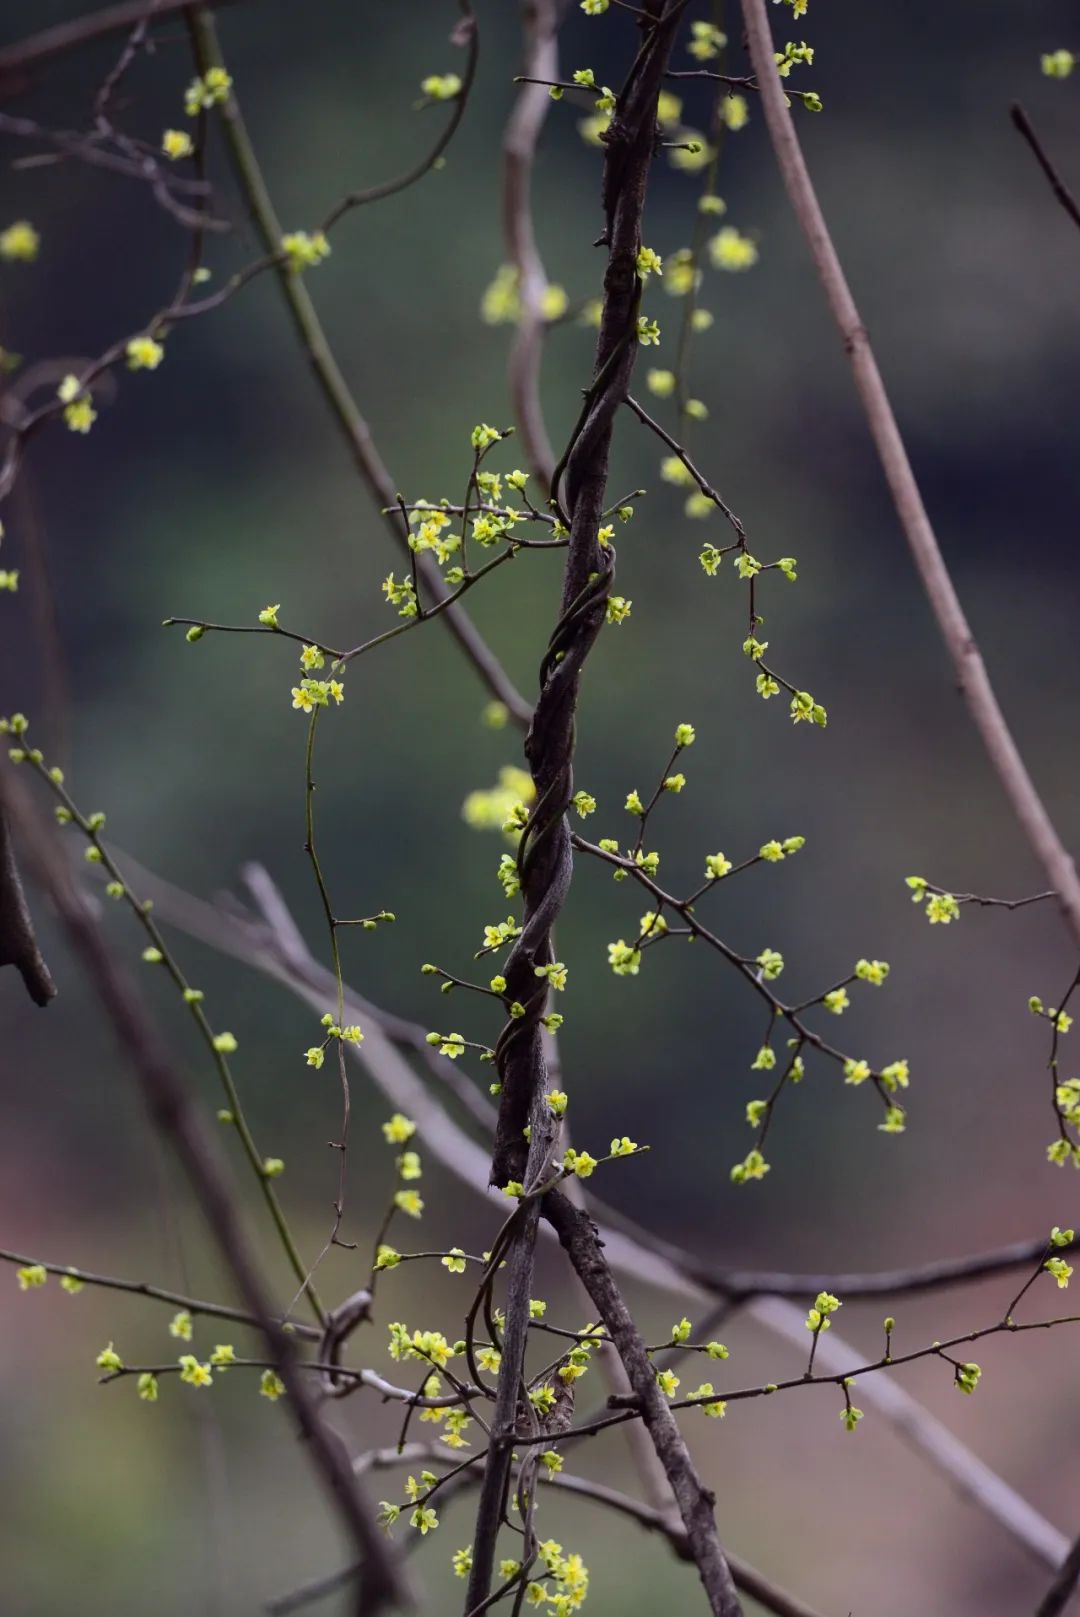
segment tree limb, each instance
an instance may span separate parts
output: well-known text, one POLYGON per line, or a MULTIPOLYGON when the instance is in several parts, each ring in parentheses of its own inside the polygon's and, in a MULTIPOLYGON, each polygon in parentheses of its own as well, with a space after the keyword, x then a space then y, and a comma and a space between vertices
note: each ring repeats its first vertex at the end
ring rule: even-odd
POLYGON ((64 852, 40 825, 26 792, 7 764, 0 766, 0 807, 19 828, 37 880, 53 902, 61 925, 115 1033, 155 1127, 172 1146, 188 1178, 212 1236, 264 1338, 281 1377, 314 1466, 364 1564, 363 1595, 366 1610, 407 1602, 408 1590, 365 1501, 361 1499, 340 1439, 321 1421, 316 1403, 297 1366, 296 1350, 277 1318, 273 1299, 250 1246, 217 1147, 205 1131, 199 1115, 125 972, 116 964, 82 893, 75 887, 64 852))
MULTIPOLYGON (((7 78, 14 79, 20 73, 111 34, 125 31, 145 19, 151 0, 119 0, 121 2, 43 30, 0 50, 0 82, 7 78)), ((152 7, 154 21, 188 8, 193 0, 154 0, 152 7)), ((229 0, 215 0, 219 6, 229 0)), ((9 90, 11 85, 2 85, 3 90, 9 90)))
POLYGON ((957 683, 992 767, 1058 900, 1074 942, 1080 946, 1080 879, 1026 767, 999 704, 926 511, 874 354, 830 235, 808 171, 775 62, 765 0, 741 0, 751 58, 759 84, 767 128, 788 196, 809 248, 830 309, 850 359, 856 387, 905 537, 953 667, 957 683))
POLYGON ((1035 1617, 1058 1617, 1065 1610, 1076 1591, 1080 1576, 1080 1537, 1071 1546, 1066 1558, 1053 1582, 1037 1608, 1035 1617))
POLYGON ((573 1207, 562 1194, 555 1190, 543 1199, 544 1216, 551 1222, 573 1266, 585 1284, 625 1367, 642 1416, 677 1502, 686 1537, 685 1541, 696 1565, 712 1611, 719 1617, 737 1617, 741 1610, 732 1575, 718 1538, 714 1518, 715 1497, 700 1482, 680 1429, 661 1388, 639 1332, 615 1282, 596 1229, 587 1214, 573 1207))
MULTIPOLYGON (((503 234, 510 260, 516 269, 520 316, 511 347, 508 369, 509 389, 528 464, 546 498, 550 488, 555 462, 539 396, 539 375, 544 333, 542 300, 547 280, 535 235, 531 201, 532 172, 540 134, 552 102, 544 83, 527 82, 522 84, 504 134, 502 188, 503 234)), ((523 73, 533 80, 555 80, 559 77, 557 40, 560 0, 523 0, 525 47, 523 73)))
POLYGON ((21 975, 28 994, 38 1007, 45 1007, 56 994, 57 990, 39 947, 16 863, 7 816, 0 806, 0 967, 13 964, 21 975))

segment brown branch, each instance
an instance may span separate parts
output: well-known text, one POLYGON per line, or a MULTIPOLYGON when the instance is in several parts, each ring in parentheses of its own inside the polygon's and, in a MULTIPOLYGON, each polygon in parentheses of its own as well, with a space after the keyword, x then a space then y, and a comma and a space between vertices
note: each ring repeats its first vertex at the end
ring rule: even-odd
MULTIPOLYGON (((547 432, 539 392, 539 377, 544 331, 542 300, 547 280, 535 235, 531 201, 532 172, 541 131, 552 103, 545 85, 524 82, 504 132, 502 190, 503 232, 509 258, 517 270, 520 317, 511 348, 508 369, 509 390, 528 465, 547 497, 556 459, 547 432)), ((560 0, 522 0, 525 41, 524 73, 541 80, 558 78, 557 30, 559 21, 560 0)))
MULTIPOLYGON (((0 50, 0 82, 6 77, 12 77, 55 57, 64 54, 111 34, 124 31, 139 23, 146 14, 149 0, 121 0, 121 2, 41 31, 0 50)), ((153 8, 155 20, 186 9, 192 0, 157 0, 153 8)), ((219 6, 229 0, 215 0, 219 6)))
POLYGON ((644 1422, 673 1491, 683 1523, 687 1543, 713 1611, 721 1617, 735 1617, 741 1610, 730 1570, 717 1535, 713 1512, 714 1496, 701 1484, 682 1434, 660 1386, 642 1340, 612 1275, 596 1230, 588 1215, 572 1206, 560 1192, 551 1192, 544 1200, 544 1215, 553 1225, 568 1257, 588 1290, 624 1364, 644 1422))
POLYGON ((47 1006, 57 991, 37 941, 15 859, 7 816, 0 806, 0 967, 13 964, 20 973, 27 991, 34 1003, 41 1007, 47 1006))
POLYGON ((751 59, 758 79, 767 128, 792 208, 803 231, 829 306, 850 359, 856 387, 898 517, 953 667, 957 683, 992 767, 1051 886, 1058 893, 1061 909, 1074 941, 1080 945, 1080 879, 1029 774, 1003 714, 927 514, 870 343, 825 222, 785 99, 785 92, 776 67, 765 0, 742 0, 751 59))
MULTIPOLYGON (((0 1261, 25 1267, 37 1266, 56 1276, 73 1278, 88 1286, 121 1291, 168 1304, 196 1316, 216 1318, 260 1328, 259 1320, 251 1313, 231 1306, 202 1300, 144 1282, 129 1281, 116 1277, 103 1275, 74 1266, 51 1263, 6 1249, 0 1249, 0 1261)), ((288 1320, 292 1336, 318 1341, 322 1339, 324 1333, 320 1328, 298 1321, 288 1320)))
MULTIPOLYGON (((573 791, 575 724, 581 671, 603 625, 614 568, 613 547, 602 548, 599 541, 614 420, 627 392, 636 354, 641 283, 637 271, 645 196, 656 140, 656 105, 682 3, 654 0, 644 21, 645 34, 609 129, 603 183, 607 259, 603 305, 592 380, 574 434, 552 477, 552 496, 557 498, 562 470, 569 535, 560 615, 541 666, 540 692, 524 748, 535 786, 535 804, 519 843, 518 870, 523 902, 522 927, 503 968, 507 1001, 521 1010, 508 1018, 494 1050, 501 1092, 490 1176, 495 1185, 518 1181, 529 1191, 544 1177, 557 1132, 545 1101, 546 1064, 541 1021, 546 1001, 545 967, 552 963, 552 931, 569 889, 572 867, 571 839, 566 817, 573 791)), ((490 1601, 497 1542, 506 1502, 528 1331, 528 1299, 539 1206, 534 1199, 523 1206, 509 1242, 505 1331, 492 1436, 478 1505, 466 1602, 467 1613, 482 1612, 490 1601)), ((676 1449, 690 1462, 667 1407, 663 1417, 645 1421, 674 1490, 714 1612, 728 1616, 740 1610, 709 1511, 694 1503, 685 1468, 675 1464, 676 1449)), ((619 1336, 620 1355, 635 1388, 635 1369, 648 1360, 628 1315, 619 1336)), ((595 1274, 574 1263, 593 1296, 595 1274)), ((609 1289, 615 1284, 604 1264, 609 1289)))
POLYGON ((1037 1608, 1035 1617, 1060 1617, 1075 1593, 1080 1582, 1080 1537, 1074 1541, 1056 1577, 1037 1608))
POLYGON ((1028 144, 1047 179, 1054 194, 1065 211, 1075 224, 1080 228, 1080 206, 1058 173, 1034 129, 1023 106, 1019 103, 1013 103, 1010 109, 1010 117, 1015 127, 1028 144))
MULTIPOLYGON (((999 1524, 1032 1558, 1051 1568, 1059 1567, 1067 1552, 1068 1542, 1064 1535, 940 1421, 888 1375, 867 1377, 859 1383, 859 1401, 887 1418, 900 1436, 954 1486, 955 1490, 999 1524)), ((797 1353, 806 1351, 805 1309, 779 1298, 760 1298, 750 1305, 749 1313, 759 1322, 788 1341, 797 1353)), ((859 1359, 858 1351, 837 1333, 835 1328, 820 1338, 817 1355, 818 1368, 845 1375, 859 1359)))
MULTIPOLYGON (((572 1474, 561 1472, 542 1475, 545 1482, 630 1517, 647 1530, 662 1534, 682 1560, 693 1560, 692 1552, 685 1529, 673 1523, 668 1515, 603 1484, 572 1474)), ((736 1588, 748 1595, 778 1617, 820 1617, 814 1609, 767 1578, 754 1567, 730 1551, 725 1551, 736 1588)))
POLYGON ((759 1297, 811 1298, 823 1289, 847 1299, 907 1296, 981 1281, 1034 1263, 1046 1252, 1046 1235, 955 1258, 937 1259, 925 1263, 867 1272, 801 1272, 733 1269, 712 1263, 665 1242, 623 1215, 604 1210, 619 1225, 658 1254, 676 1260, 685 1273, 716 1294, 737 1302, 759 1297))
POLYGON ((268 1346, 315 1467, 365 1565, 364 1596, 370 1610, 407 1600, 407 1587, 359 1493, 340 1440, 320 1419, 318 1407, 299 1369, 294 1346, 278 1322, 273 1299, 250 1246, 221 1158, 126 973, 116 964, 83 894, 75 887, 65 855, 54 838, 42 828, 26 792, 6 763, 0 770, 0 806, 20 829, 36 878, 53 903, 61 925, 116 1036, 153 1123, 177 1154, 214 1240, 268 1346))

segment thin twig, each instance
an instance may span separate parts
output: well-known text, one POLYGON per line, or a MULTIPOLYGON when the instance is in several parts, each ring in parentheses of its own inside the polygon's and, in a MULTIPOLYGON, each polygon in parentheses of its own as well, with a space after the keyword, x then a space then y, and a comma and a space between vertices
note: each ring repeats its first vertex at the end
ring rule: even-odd
MULTIPOLYGON (((0 50, 0 78, 12 77, 55 57, 83 47, 110 34, 124 31, 139 23, 146 15, 148 0, 120 0, 120 2, 26 37, 0 50)), ((157 19, 185 10, 192 4, 192 0, 158 0, 153 10, 157 19)), ((215 0, 219 6, 230 0, 215 0)))
POLYGON ((128 978, 116 964, 85 899, 73 883, 66 858, 54 838, 45 833, 25 791, 7 764, 0 768, 0 803, 20 830, 35 876, 55 907, 59 921, 111 1025, 155 1126, 172 1146, 190 1182, 210 1232, 268 1346, 315 1467, 364 1563, 371 1609, 407 1598, 407 1589, 365 1502, 361 1498, 339 1441, 320 1419, 317 1405, 299 1369, 294 1346, 276 1318, 272 1295, 256 1262, 218 1152, 128 978))
POLYGON ((1080 206, 1058 173, 1033 127, 1025 110, 1020 103, 1013 103, 1010 109, 1010 117, 1015 127, 1028 144, 1062 207, 1075 224, 1080 228, 1080 206))
MULTIPOLYGON (((259 1320, 250 1312, 227 1305, 206 1301, 144 1282, 129 1281, 116 1277, 103 1275, 74 1266, 53 1263, 5 1249, 0 1249, 0 1261, 24 1267, 41 1267, 48 1273, 61 1277, 69 1277, 86 1285, 125 1292, 162 1302, 195 1316, 218 1318, 259 1328, 259 1320)), ((324 1336, 321 1329, 300 1321, 281 1319, 279 1323, 288 1325, 293 1336, 318 1341, 324 1336)))
MULTIPOLYGON (((663 1535, 680 1560, 692 1560, 685 1530, 668 1515, 606 1485, 565 1471, 557 1473, 538 1472, 540 1483, 606 1507, 633 1520, 645 1530, 663 1535)), ((777 1585, 743 1559, 731 1553, 729 1560, 736 1586, 777 1617, 821 1617, 815 1610, 777 1585)), ((355 1564, 327 1574, 267 1603, 267 1610, 277 1617, 300 1609, 339 1590, 357 1575, 359 1568, 355 1564)), ((402 1450, 396 1448, 368 1451, 353 1463, 358 1476, 373 1470, 395 1469, 405 1465, 420 1465, 446 1458, 441 1452, 429 1445, 411 1443, 402 1450)), ((454 1479, 454 1484, 443 1492, 443 1501, 477 1482, 477 1477, 465 1473, 454 1479)))
POLYGON ((56 994, 57 990, 39 947, 16 863, 7 817, 0 807, 0 966, 13 965, 20 973, 28 994, 38 1007, 45 1007, 56 994))

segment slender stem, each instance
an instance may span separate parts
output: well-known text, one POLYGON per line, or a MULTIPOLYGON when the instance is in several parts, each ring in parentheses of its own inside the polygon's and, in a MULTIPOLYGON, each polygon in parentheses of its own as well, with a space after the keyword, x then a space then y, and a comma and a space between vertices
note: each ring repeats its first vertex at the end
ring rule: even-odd
POLYGON ((364 1563, 371 1610, 382 1601, 403 1599, 405 1592, 398 1570, 362 1499, 339 1440, 323 1423, 304 1375, 299 1372, 294 1343, 277 1321, 274 1301, 253 1253, 219 1153, 130 981, 116 964, 85 899, 75 886, 63 851, 43 829, 21 784, 6 765, 0 772, 0 803, 20 830, 38 879, 54 904, 60 924, 110 1024, 154 1124, 172 1146, 190 1182, 214 1242, 235 1279, 239 1291, 265 1337, 311 1459, 364 1563))
MULTIPOLYGON (((245 1310, 196 1298, 144 1282, 137 1282, 100 1274, 74 1266, 53 1263, 5 1249, 0 1249, 0 1261, 24 1267, 40 1267, 50 1274, 74 1279, 85 1285, 125 1292, 162 1302, 196 1316, 219 1318, 259 1328, 260 1322, 255 1316, 245 1310)), ((322 1330, 303 1322, 282 1319, 281 1324, 288 1323, 293 1335, 311 1340, 321 1340, 322 1330)))
POLYGON ((1080 205, 1062 180, 1032 125, 1024 108, 1018 103, 1014 103, 1010 110, 1012 122, 1029 146, 1047 179, 1054 194, 1069 217, 1080 228, 1080 205))
MULTIPOLYGON (((311 363, 316 380, 350 448, 358 470, 402 551, 408 551, 408 536, 396 508, 397 491, 331 349, 312 300, 301 276, 290 273, 279 251, 282 229, 234 94, 224 106, 225 133, 235 172, 253 219, 270 254, 277 255, 278 280, 302 346, 311 363)), ((528 726, 531 710, 460 606, 449 605, 445 612, 447 626, 493 696, 504 703, 515 722, 523 729, 528 726)), ((223 65, 214 23, 209 11, 199 10, 195 24, 201 69, 223 65)), ((446 586, 428 553, 418 558, 418 567, 430 596, 441 604, 446 596, 446 586)), ((468 43, 470 55, 476 51, 476 25, 472 26, 468 43)), ((469 6, 462 5, 463 16, 472 16, 469 6)))

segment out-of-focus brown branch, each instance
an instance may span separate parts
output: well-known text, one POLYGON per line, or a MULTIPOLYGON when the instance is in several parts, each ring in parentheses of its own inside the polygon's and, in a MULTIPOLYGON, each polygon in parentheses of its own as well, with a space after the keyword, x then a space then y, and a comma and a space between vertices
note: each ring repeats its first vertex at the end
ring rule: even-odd
POLYGON ((1010 109, 1010 116, 1014 125, 1029 146, 1048 181, 1055 196, 1073 223, 1080 227, 1080 206, 1058 173, 1035 130, 1023 106, 1014 102, 1010 109))
POLYGON ((765 0, 742 0, 750 54, 759 84, 767 128, 788 196, 807 243, 830 309, 850 359, 856 387, 905 537, 950 659, 959 688, 992 767, 1058 900, 1074 942, 1080 946, 1080 881, 1072 858, 1066 849, 1031 778, 999 704, 926 511, 870 342, 830 235, 807 168, 776 65, 765 0))
POLYGON ((53 903, 61 925, 115 1033, 154 1124, 177 1154, 214 1240, 264 1338, 283 1381, 301 1433, 307 1443, 312 1462, 364 1564, 362 1591, 365 1611, 408 1600, 407 1586, 359 1492, 341 1441, 321 1421, 317 1405, 297 1366, 295 1349, 278 1321, 273 1299, 249 1243, 219 1154, 125 972, 116 964, 83 894, 76 888, 64 852, 39 821, 28 794, 7 764, 0 768, 0 809, 18 828, 36 878, 53 903))
MULTIPOLYGON (((504 239, 510 261, 516 269, 520 317, 511 348, 508 371, 509 389, 529 468, 547 496, 556 462, 547 430, 539 395, 539 377, 544 331, 542 302, 547 280, 535 235, 531 198, 532 175, 539 138, 552 101, 545 83, 524 82, 503 136, 502 206, 504 239)), ((525 47, 523 73, 533 80, 558 80, 557 32, 560 8, 559 0, 522 0, 525 47)))
POLYGON ((45 1007, 56 994, 56 988, 37 942, 15 858, 7 817, 0 803, 0 966, 13 965, 20 973, 31 999, 39 1006, 45 1007))
MULTIPOLYGON (((24 1267, 41 1267, 48 1273, 61 1277, 69 1277, 91 1287, 116 1290, 162 1302, 196 1316, 224 1319, 259 1328, 259 1320, 245 1310, 196 1298, 144 1282, 131 1281, 86 1270, 75 1266, 46 1262, 34 1257, 0 1248, 0 1261, 24 1267)), ((289 1326, 292 1336, 320 1342, 324 1334, 320 1328, 298 1321, 289 1320, 289 1326)))
MULTIPOLYGON (((121 0, 121 2, 40 31, 0 50, 0 93, 10 90, 19 76, 51 59, 78 49, 108 35, 123 31, 139 24, 147 13, 149 0, 121 0)), ((153 10, 155 20, 186 9, 192 0, 156 0, 153 10)), ((227 4, 230 0, 216 0, 217 5, 227 4)))
POLYGON ((1080 1582, 1080 1537, 1073 1544, 1056 1577, 1037 1608, 1035 1617, 1060 1617, 1075 1593, 1080 1582))

